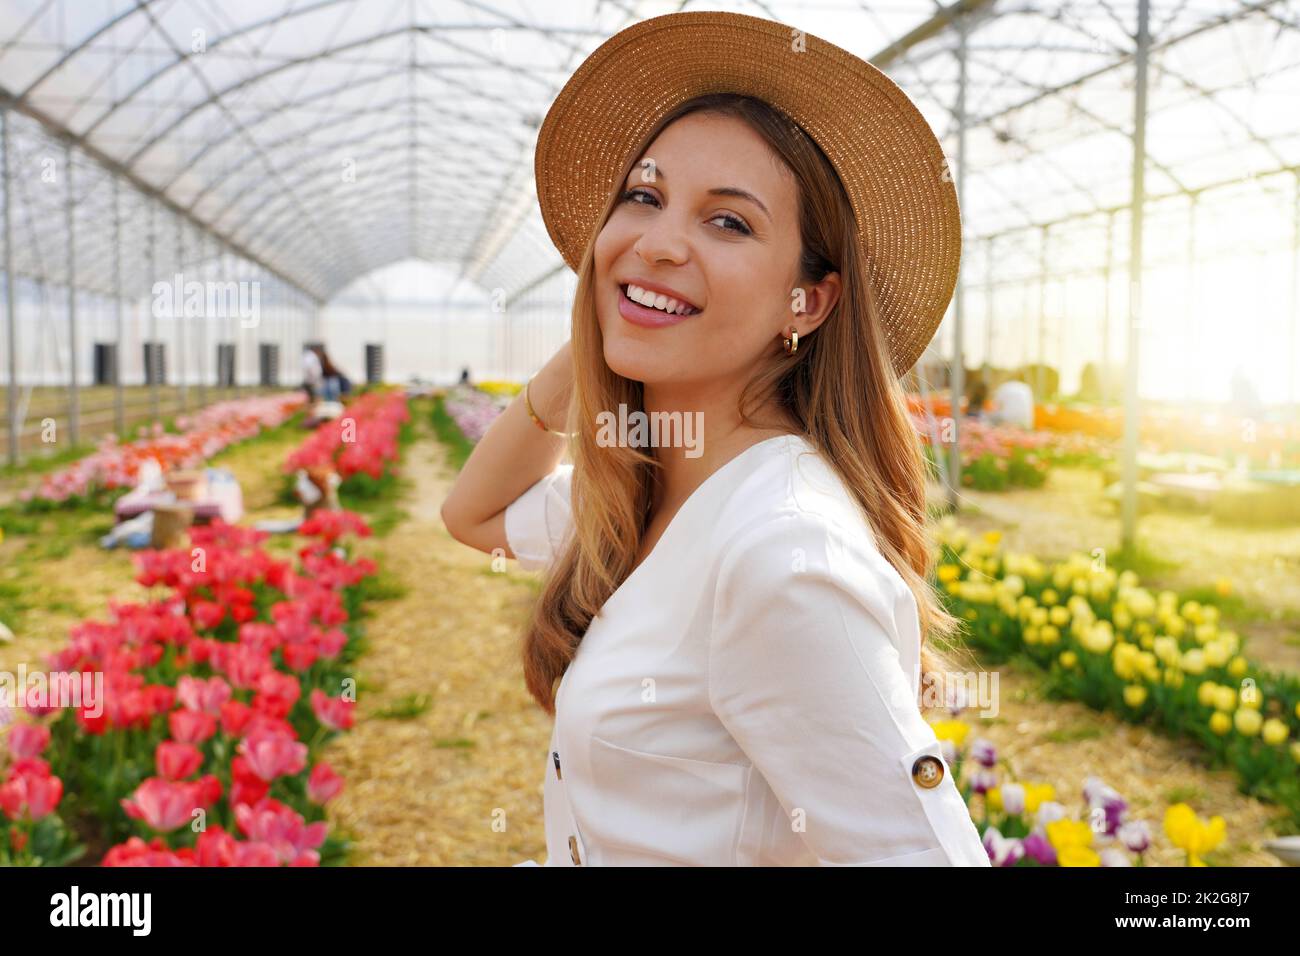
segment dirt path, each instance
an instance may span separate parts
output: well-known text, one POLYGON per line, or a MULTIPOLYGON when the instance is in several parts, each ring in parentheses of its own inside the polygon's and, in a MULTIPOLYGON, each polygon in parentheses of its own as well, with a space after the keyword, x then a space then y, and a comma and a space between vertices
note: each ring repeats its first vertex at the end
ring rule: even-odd
POLYGON ((451 479, 442 448, 422 421, 420 439, 409 447, 403 471, 414 487, 403 505, 411 517, 381 541, 383 569, 408 589, 404 597, 379 604, 366 625, 371 647, 360 663, 357 725, 332 743, 324 756, 349 783, 331 807, 331 821, 356 840, 350 863, 357 865, 509 865, 529 858, 546 861, 541 787, 551 722, 525 691, 518 651, 520 627, 535 589, 529 577, 492 571, 490 558, 452 540, 443 527, 438 513, 451 479))

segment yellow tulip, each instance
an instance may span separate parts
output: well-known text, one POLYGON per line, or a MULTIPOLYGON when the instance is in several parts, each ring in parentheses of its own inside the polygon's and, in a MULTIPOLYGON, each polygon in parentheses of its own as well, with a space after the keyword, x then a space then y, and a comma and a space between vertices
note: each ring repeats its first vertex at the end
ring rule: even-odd
POLYGON ((1215 711, 1211 716, 1209 722, 1210 729, 1217 735, 1222 736, 1226 735, 1232 726, 1232 719, 1230 715, 1222 711, 1215 711))
POLYGON ((1231 580, 1225 577, 1221 577, 1215 580, 1216 592, 1221 596, 1228 597, 1232 591, 1232 584, 1231 580))
POLYGON ((1215 697, 1215 707, 1220 710, 1227 711, 1231 711, 1235 709, 1237 705, 1237 697, 1235 688, 1220 685, 1216 688, 1215 697))
POLYGON ((1046 624, 1041 627, 1039 633, 1041 643, 1049 646, 1058 643, 1060 639, 1060 632, 1058 628, 1050 624, 1046 624))
POLYGON ((1263 723, 1262 736, 1265 742, 1274 746, 1282 744, 1289 737, 1289 728, 1284 722, 1277 718, 1269 718, 1263 723))
POLYGON ((1238 732, 1244 736, 1254 736, 1260 732, 1262 723, 1262 717, 1258 711, 1247 708, 1241 708, 1234 713, 1234 723, 1238 732))
POLYGON ((937 571, 937 575, 940 582, 946 584, 950 583, 959 579, 961 575, 961 570, 960 566, 952 564, 945 564, 938 567, 937 571))
POLYGON ((1290 750, 1292 758, 1296 763, 1300 763, 1300 741, 1294 741, 1290 746, 1290 750))
POLYGON ((1070 846, 1057 852, 1057 862, 1060 867, 1097 867, 1101 866, 1099 855, 1093 850, 1086 847, 1070 846))
POLYGON ((1058 658, 1062 666, 1068 669, 1072 669, 1077 665, 1078 659, 1077 655, 1073 650, 1068 650, 1061 653, 1058 658))
POLYGON ((1197 689, 1197 695, 1198 703, 1206 707, 1214 707, 1216 699, 1216 693, 1218 686, 1214 681, 1206 680, 1201 683, 1197 689))
POLYGON ((1199 675, 1205 671, 1205 664, 1204 653, 1199 647, 1188 651, 1182 655, 1182 659, 1180 665, 1183 670, 1194 675, 1199 675))
POLYGON ((1054 588, 1046 588, 1041 594, 1040 599, 1042 604, 1047 606, 1056 605, 1059 600, 1059 594, 1054 588))
POLYGON ((1244 657, 1236 656, 1229 661, 1227 668, 1229 674, 1234 677, 1239 678, 1245 675, 1248 669, 1248 663, 1244 657))
POLYGON ((1146 687, 1141 685, 1131 684, 1124 687, 1123 694, 1123 698, 1126 704, 1135 709, 1141 706, 1145 702, 1148 692, 1146 687))
POLYGON ((1210 667, 1223 667, 1227 662, 1230 656, 1230 650, 1219 641, 1211 641, 1204 646, 1204 657, 1206 664, 1210 667))
POLYGON ((1202 856, 1222 843, 1226 835, 1226 824, 1223 817, 1216 815, 1204 824, 1187 804, 1181 803, 1167 808, 1164 820, 1165 831, 1173 844, 1188 853, 1188 866, 1203 866, 1202 856))
POLYGON ((1045 801, 1055 800, 1055 792, 1054 787, 1048 784, 1028 784, 1023 784, 1025 792, 1025 806, 1027 814, 1033 814, 1037 812, 1041 804, 1045 801))
POLYGON ((983 535, 983 540, 992 546, 996 546, 1001 540, 1001 532, 996 530, 985 531, 983 535))
POLYGON ((1068 847, 1087 848, 1093 839, 1093 830, 1087 822, 1062 818, 1046 824, 1045 830, 1049 841, 1059 854, 1068 847))
POLYGON ((960 748, 969 732, 970 726, 965 722, 958 720, 939 720, 931 724, 937 739, 951 741, 956 747, 960 748))

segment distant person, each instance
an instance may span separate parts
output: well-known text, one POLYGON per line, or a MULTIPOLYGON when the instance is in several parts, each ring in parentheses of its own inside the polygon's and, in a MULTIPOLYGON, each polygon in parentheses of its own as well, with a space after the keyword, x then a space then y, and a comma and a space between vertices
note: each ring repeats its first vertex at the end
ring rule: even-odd
POLYGON ((979 375, 974 380, 971 387, 968 405, 965 418, 983 420, 984 416, 983 407, 988 395, 988 386, 983 376, 979 375))
POLYGON ((470 369, 467 367, 463 367, 460 375, 459 384, 466 385, 470 383, 470 369))
POLYGON ((992 424, 1015 424, 1028 429, 1033 428, 1034 416, 1034 401, 1032 389, 1026 382, 1011 380, 1002 383, 993 394, 996 407, 989 419, 992 424))
POLYGON ((342 395, 348 394, 352 389, 351 382, 343 372, 332 362, 323 346, 315 346, 321 365, 324 378, 324 398, 328 401, 339 401, 342 395))
POLYGON ((1234 368, 1230 386, 1231 397, 1229 405, 1231 411, 1244 418, 1253 419, 1263 418, 1264 408, 1254 384, 1240 364, 1234 368))
POLYGON ((308 402, 314 403, 322 395, 324 386, 324 373, 320 358, 313 346, 304 346, 302 357, 302 371, 303 379, 302 386, 306 393, 308 402))

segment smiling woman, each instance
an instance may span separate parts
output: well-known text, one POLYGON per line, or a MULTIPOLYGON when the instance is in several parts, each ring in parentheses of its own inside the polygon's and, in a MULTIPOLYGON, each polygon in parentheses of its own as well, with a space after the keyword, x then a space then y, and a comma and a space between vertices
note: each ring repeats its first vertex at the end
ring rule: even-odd
POLYGON ((814 37, 796 54, 782 25, 732 14, 694 13, 654 18, 613 37, 581 67, 554 103, 537 140, 538 193, 549 231, 579 276, 570 342, 530 382, 531 415, 517 401, 497 419, 472 454, 442 509, 449 531, 482 551, 500 549, 548 575, 523 642, 525 677, 532 695, 557 718, 544 770, 548 864, 875 865, 988 864, 988 858, 918 701, 923 678, 952 667, 927 641, 957 630, 926 581, 932 554, 925 534, 924 463, 898 380, 933 333, 952 286, 936 266, 959 231, 950 184, 938 185, 934 136, 894 86, 867 64, 814 37), (608 439, 613 412, 693 417, 703 425, 698 450, 608 439), (631 82, 622 58, 651 59, 661 43, 701 89, 675 102, 649 73, 631 82), (798 89, 801 82, 855 92, 854 116, 797 118, 821 100, 798 89), (900 235, 927 218, 939 223, 933 235, 912 236, 914 270, 898 272, 900 235), (578 162, 567 150, 596 133, 618 137, 578 162), (562 465, 561 417, 574 463, 562 465), (878 140, 899 135, 894 153, 878 140))

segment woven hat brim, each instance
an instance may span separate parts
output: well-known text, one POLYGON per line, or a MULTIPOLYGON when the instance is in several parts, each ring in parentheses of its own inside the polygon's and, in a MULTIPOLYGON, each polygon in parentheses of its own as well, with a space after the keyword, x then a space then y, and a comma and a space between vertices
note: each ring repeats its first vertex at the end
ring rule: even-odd
POLYGON ((808 133, 836 168, 852 204, 892 365, 900 377, 912 368, 939 326, 956 286, 961 249, 961 223, 955 187, 940 142, 918 109, 900 88, 881 71, 830 42, 778 22, 734 13, 695 10, 647 19, 619 32, 593 51, 558 93, 539 131, 534 162, 538 200, 548 233, 569 267, 576 271, 608 198, 632 152, 663 115, 686 100, 705 93, 732 92, 755 96, 784 111, 808 133))

